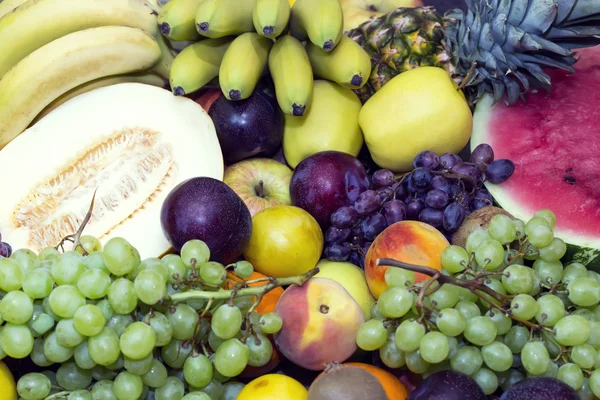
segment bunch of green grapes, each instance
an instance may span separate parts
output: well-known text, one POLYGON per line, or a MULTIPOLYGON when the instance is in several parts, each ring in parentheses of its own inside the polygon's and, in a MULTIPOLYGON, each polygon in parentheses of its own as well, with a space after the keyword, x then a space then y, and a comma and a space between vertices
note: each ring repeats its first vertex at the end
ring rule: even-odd
POLYGON ((76 251, 59 252, 56 248, 46 248, 38 254, 26 249, 16 250, 10 258, 0 258, 0 359, 7 356, 17 359, 28 357, 38 366, 49 370, 40 373, 32 373, 22 376, 17 384, 18 395, 25 400, 34 400, 67 398, 71 400, 139 400, 150 396, 156 400, 233 400, 244 385, 230 380, 240 374, 247 366, 258 367, 266 365, 272 358, 273 347, 268 337, 282 327, 281 317, 274 313, 260 315, 251 311, 257 299, 254 295, 237 296, 233 294, 224 300, 216 300, 205 295, 225 290, 229 271, 235 273, 229 277, 240 281, 240 289, 254 270, 250 263, 242 261, 226 266, 210 260, 210 250, 204 242, 197 240, 188 241, 177 255, 141 260, 138 251, 125 239, 113 238, 103 247, 95 237, 83 236, 76 251), (201 290, 205 296, 196 296, 194 291, 201 290))
POLYGON ((579 263, 564 265, 561 261, 567 251, 564 241, 554 236, 555 216, 550 210, 540 210, 527 223, 501 215, 494 215, 487 229, 476 230, 468 237, 465 247, 449 246, 442 254, 442 277, 415 285, 415 272, 409 269, 388 267, 385 278, 389 287, 379 298, 372 310, 372 318, 359 329, 356 339, 359 347, 368 351, 378 351, 382 362, 390 368, 407 367, 410 371, 427 376, 435 371, 451 369, 470 375, 488 395, 500 388, 506 388, 529 376, 550 376, 565 382, 578 392, 582 399, 600 399, 600 275, 579 263))

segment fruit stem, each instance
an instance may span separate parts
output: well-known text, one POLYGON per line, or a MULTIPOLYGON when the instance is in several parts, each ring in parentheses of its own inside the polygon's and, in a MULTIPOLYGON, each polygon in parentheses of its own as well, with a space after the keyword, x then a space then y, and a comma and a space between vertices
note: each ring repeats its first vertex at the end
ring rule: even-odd
POLYGON ((45 400, 52 400, 63 399, 67 399, 69 394, 72 392, 70 391, 61 391, 63 392, 56 393, 49 396, 44 399, 45 400))
POLYGON ((261 180, 260 180, 255 188, 256 192, 258 197, 263 198, 264 198, 265 194, 264 189, 264 182, 261 180))

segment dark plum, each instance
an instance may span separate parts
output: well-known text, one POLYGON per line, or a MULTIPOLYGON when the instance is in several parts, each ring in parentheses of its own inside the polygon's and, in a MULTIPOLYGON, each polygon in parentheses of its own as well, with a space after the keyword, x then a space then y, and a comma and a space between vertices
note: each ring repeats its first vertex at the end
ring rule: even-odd
POLYGON ((354 226, 358 219, 358 214, 353 206, 344 206, 335 211, 331 216, 330 221, 332 226, 342 229, 346 228, 350 228, 354 226))
POLYGON ((471 162, 478 166, 481 170, 485 169, 486 165, 490 164, 494 159, 494 153, 492 148, 489 144, 482 143, 475 148, 472 152, 470 158, 471 162))
POLYGON ((387 226, 392 225, 392 224, 406 219, 407 211, 406 205, 402 201, 398 200, 391 200, 385 204, 382 208, 382 215, 385 217, 387 226))
POLYGON ((440 163, 442 168, 447 169, 451 169, 457 164, 461 163, 462 159, 457 155, 453 153, 444 153, 440 158, 440 163))
POLYGON ((246 205, 238 195, 224 183, 216 179, 205 177, 196 177, 182 182, 172 189, 165 199, 161 211, 161 225, 165 236, 175 250, 179 251, 186 242, 193 239, 203 240, 208 246, 211 252, 211 260, 227 264, 236 260, 242 253, 250 239, 252 228, 252 221, 250 213, 246 205))
POLYGON ((284 122, 283 114, 275 101, 268 95, 261 91, 255 91, 248 99, 237 101, 231 101, 222 96, 215 100, 210 107, 209 115, 213 120, 226 164, 231 164, 253 156, 273 156, 280 148, 283 136, 284 122))
POLYGON ((348 206, 353 204, 361 193, 369 188, 369 180, 367 174, 361 162, 351 155, 336 151, 323 151, 310 156, 299 163, 294 171, 290 186, 290 193, 293 205, 302 208, 311 214, 319 223, 324 230, 329 226, 332 213, 342 206, 348 206))
POLYGON ((504 182, 511 177, 515 170, 515 166, 513 162, 507 159, 502 159, 494 161, 487 166, 485 170, 486 180, 494 184, 499 184, 504 182))
POLYGON ((549 377, 531 377, 520 382, 508 388, 501 396, 499 400, 579 400, 578 393, 568 385, 557 379, 549 377))
POLYGON ((469 376, 461 373, 449 370, 444 370, 433 373, 421 382, 409 396, 407 400, 487 400, 487 397, 477 383, 469 376))
POLYGON ((440 159, 438 155, 432 151, 427 150, 417 154, 413 160, 413 164, 414 168, 424 167, 433 170, 437 170, 440 166, 440 159))
POLYGON ((387 169, 381 169, 374 172, 372 176, 373 185, 377 188, 392 186, 395 182, 395 176, 393 172, 387 169))

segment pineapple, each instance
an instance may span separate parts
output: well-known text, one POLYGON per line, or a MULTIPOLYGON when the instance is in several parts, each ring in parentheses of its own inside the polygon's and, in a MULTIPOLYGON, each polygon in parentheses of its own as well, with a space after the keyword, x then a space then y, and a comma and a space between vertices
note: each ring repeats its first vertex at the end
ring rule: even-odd
POLYGON ((573 49, 600 45, 600 0, 466 0, 469 11, 453 10, 441 17, 432 7, 400 8, 381 17, 367 21, 346 33, 370 54, 373 66, 370 80, 357 92, 363 103, 393 77, 405 71, 422 66, 437 66, 445 69, 464 90, 473 105, 482 94, 490 93, 496 102, 503 100, 508 104, 515 104, 530 89, 550 90, 550 78, 542 68, 558 68, 572 72, 576 57, 573 49))

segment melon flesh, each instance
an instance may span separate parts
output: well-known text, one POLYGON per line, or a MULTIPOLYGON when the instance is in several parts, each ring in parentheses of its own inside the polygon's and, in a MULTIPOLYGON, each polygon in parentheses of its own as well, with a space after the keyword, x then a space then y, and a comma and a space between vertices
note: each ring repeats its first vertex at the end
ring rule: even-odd
POLYGON ((600 46, 579 51, 580 61, 575 65, 576 73, 572 74, 554 70, 548 72, 552 79, 552 90, 550 94, 544 91, 528 95, 526 104, 522 103, 509 107, 504 104, 492 105, 492 99, 487 97, 478 103, 474 118, 474 128, 471 144, 472 149, 481 143, 489 143, 494 150, 496 159, 507 158, 515 162, 515 172, 509 180, 500 185, 486 184, 498 204, 516 217, 527 221, 537 209, 550 208, 557 216, 555 235, 571 245, 600 249, 600 46))
MULTIPOLYGON (((157 257, 171 248, 161 229, 160 214, 162 202, 173 187, 182 181, 194 177, 205 176, 222 180, 224 168, 220 146, 212 120, 200 105, 189 99, 173 96, 169 90, 138 83, 125 83, 94 90, 76 97, 58 107, 16 138, 0 151, 0 167, 3 189, 0 198, 0 231, 4 240, 15 249, 28 248, 37 252, 48 246, 56 246, 62 238, 77 231, 89 209, 94 193, 97 189, 92 216, 83 234, 96 236, 104 243, 113 237, 124 237, 137 248, 142 258, 157 257)), ((65 249, 71 249, 68 242, 65 249)))

